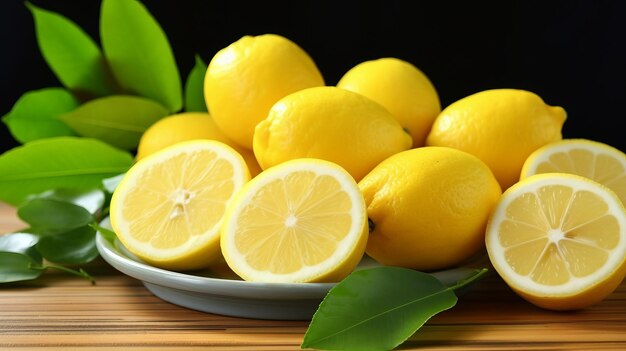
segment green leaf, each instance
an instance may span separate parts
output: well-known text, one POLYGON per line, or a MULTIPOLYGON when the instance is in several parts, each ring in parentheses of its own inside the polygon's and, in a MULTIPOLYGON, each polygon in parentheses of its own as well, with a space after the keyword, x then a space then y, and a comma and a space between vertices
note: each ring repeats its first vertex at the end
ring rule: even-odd
POLYGON ((81 264, 89 262, 96 258, 99 254, 95 242, 95 230, 90 226, 84 226, 64 233, 55 235, 42 237, 36 247, 46 259, 51 262, 67 264, 81 264))
POLYGON ((94 215, 100 211, 104 205, 105 201, 105 195, 103 191, 98 189, 88 190, 81 190, 65 188, 66 189, 52 189, 36 195, 30 198, 36 198, 51 199, 68 202, 86 209, 90 214, 94 215))
POLYGON ((311 322, 301 346, 305 348, 315 348, 329 350, 391 350, 403 342, 435 314, 453 307, 457 303, 457 298, 452 289, 447 287, 434 277, 428 274, 408 269, 396 267, 378 267, 356 271, 332 288, 320 305, 311 322))
POLYGON ((122 149, 131 150, 137 147, 140 137, 149 126, 161 118, 169 114, 168 110, 157 102, 142 97, 118 95, 96 99, 86 103, 69 113, 63 115, 59 118, 66 123, 77 133, 81 136, 95 138, 122 149))
POLYGON ((205 64, 199 55, 196 55, 195 60, 195 65, 190 72, 186 81, 184 94, 185 100, 185 110, 188 112, 208 112, 204 97, 204 79, 207 68, 207 64, 205 64))
POLYGON ((94 221, 93 216, 84 208, 71 203, 55 199, 35 198, 18 208, 17 214, 22 220, 30 225, 32 230, 39 234, 50 234, 68 231, 74 229, 85 226, 94 221))
POLYGON ((39 241, 39 237, 35 235, 27 233, 12 233, 8 234, 0 235, 0 283, 37 279, 45 270, 36 267, 40 266, 43 260, 41 254, 37 251, 36 246, 39 241))
POLYGON ((75 134, 65 123, 57 118, 62 114, 71 111, 77 107, 79 103, 67 90, 60 88, 46 88, 44 89, 28 92, 22 95, 14 105, 10 112, 3 116, 2 120, 8 126, 9 130, 14 138, 21 143, 25 143, 34 140, 58 136, 70 136, 75 134))
POLYGON ((182 106, 182 90, 180 76, 170 44, 163 30, 144 5, 135 0, 103 0, 101 9, 100 30, 103 49, 112 71, 118 82, 131 93, 152 99, 161 103, 171 112, 179 111, 182 106))
POLYGON ((111 229, 103 227, 99 225, 93 224, 89 225, 91 227, 98 232, 108 241, 112 243, 114 243, 114 242, 117 237, 117 235, 111 229))
POLYGON ((30 280, 38 278, 45 270, 40 267, 33 259, 26 255, 20 253, 8 252, 0 252, 0 283, 3 283, 19 281, 30 280))
POLYGON ((34 17, 37 40, 41 53, 50 68, 64 86, 73 91, 78 95, 88 98, 110 94, 109 82, 112 78, 108 73, 105 60, 98 45, 75 23, 61 15, 51 11, 45 10, 26 2, 27 6, 34 17))
POLYGON ((28 256, 35 262, 41 262, 42 260, 41 254, 36 250, 35 246, 39 241, 39 237, 36 235, 28 233, 11 233, 0 235, 0 252, 10 252, 22 254, 28 256))
POLYGON ((129 153, 115 148, 103 142, 94 139, 74 137, 57 137, 34 141, 7 151, 0 156, 0 199, 14 206, 20 206, 28 197, 50 189, 63 188, 88 189, 101 188, 103 179, 126 172, 133 163, 133 156, 129 153))

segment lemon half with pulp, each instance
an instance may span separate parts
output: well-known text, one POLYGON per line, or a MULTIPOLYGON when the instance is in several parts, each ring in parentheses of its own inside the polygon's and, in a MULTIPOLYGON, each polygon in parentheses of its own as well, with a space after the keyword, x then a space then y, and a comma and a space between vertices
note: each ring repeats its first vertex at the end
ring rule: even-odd
POLYGON ((626 211, 615 193, 601 184, 584 177, 563 173, 544 173, 525 178, 504 192, 489 221, 486 234, 486 247, 493 266, 508 285, 521 296, 535 305, 551 310, 569 310, 585 308, 600 302, 618 286, 626 274, 626 211))
POLYGON ((207 267, 221 258, 219 243, 220 229, 225 208, 234 195, 251 178, 243 157, 231 147, 221 142, 210 140, 194 140, 175 144, 160 150, 141 159, 126 173, 112 196, 110 210, 111 225, 120 240, 130 252, 153 266, 174 270, 189 270, 207 267))
POLYGON ((222 230, 221 245, 223 255, 230 268, 246 281, 278 282, 336 282, 347 276, 357 265, 363 256, 367 240, 367 218, 364 200, 355 181, 347 171, 332 162, 307 158, 288 161, 264 171, 245 185, 227 209, 222 230))
POLYGON ((626 203, 626 154, 618 149, 602 142, 585 139, 563 139, 563 140, 550 143, 538 149, 529 156, 523 165, 520 178, 525 178, 535 174, 556 172, 576 174, 596 181, 608 187, 616 193, 623 203, 626 203))

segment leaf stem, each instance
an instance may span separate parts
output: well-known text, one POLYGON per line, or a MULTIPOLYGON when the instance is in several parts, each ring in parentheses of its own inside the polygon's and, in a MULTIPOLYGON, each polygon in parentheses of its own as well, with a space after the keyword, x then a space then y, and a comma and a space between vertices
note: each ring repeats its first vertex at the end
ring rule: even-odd
POLYGON ((75 275, 90 281, 92 285, 95 285, 95 279, 88 273, 84 269, 80 268, 76 270, 60 265, 53 264, 39 265, 31 264, 29 268, 33 269, 44 270, 51 268, 55 269, 71 274, 75 275))
POLYGON ((470 274, 462 279, 458 281, 453 285, 447 288, 447 290, 457 290, 465 286, 470 284, 479 279, 488 272, 488 268, 480 268, 482 269, 477 269, 475 270, 470 274))
MULTIPOLYGON (((101 221, 109 215, 109 211, 110 207, 108 206, 104 206, 100 208, 94 216, 94 222, 96 222, 92 224, 99 225, 101 221)), ((91 223, 90 226, 92 226, 91 223)))

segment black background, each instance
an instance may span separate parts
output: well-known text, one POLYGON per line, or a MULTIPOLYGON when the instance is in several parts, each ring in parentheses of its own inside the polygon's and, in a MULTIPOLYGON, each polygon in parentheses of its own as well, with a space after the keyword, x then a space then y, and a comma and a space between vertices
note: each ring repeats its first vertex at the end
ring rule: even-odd
MULTIPOLYGON (((283 1, 143 1, 167 34, 183 80, 194 63, 194 55, 199 54, 207 63, 218 50, 246 35, 274 33, 288 37, 307 51, 316 62, 328 85, 334 85, 346 70, 362 61, 391 56, 406 60, 417 66, 431 79, 439 94, 443 107, 472 93, 491 88, 519 88, 536 92, 547 104, 563 106, 569 113, 562 132, 565 138, 581 137, 604 142, 626 151, 626 139, 622 135, 622 124, 625 118, 626 88, 626 2, 620 1, 390 1, 283 1)), ((0 115, 6 114, 21 95, 27 91, 60 85, 44 61, 37 47, 32 16, 21 0, 2 0, 0 4, 0 115)), ((78 24, 98 42, 100 0, 30 0, 37 6, 63 14, 78 24)), ((17 145, 3 123, 0 127, 0 152, 17 145)))

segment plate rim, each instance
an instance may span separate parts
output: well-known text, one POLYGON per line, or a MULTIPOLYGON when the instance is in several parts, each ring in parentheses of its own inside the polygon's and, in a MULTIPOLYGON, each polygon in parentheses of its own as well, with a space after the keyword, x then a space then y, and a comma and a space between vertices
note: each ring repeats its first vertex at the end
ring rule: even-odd
MULTIPOLYGON (((96 247, 102 258, 119 271, 135 279, 145 282, 176 290, 234 298, 261 300, 322 300, 331 289, 338 284, 334 282, 328 283, 293 283, 271 282, 254 282, 242 280, 201 276, 182 272, 172 271, 152 266, 143 262, 120 249, 123 245, 116 237, 114 243, 107 239, 98 229, 96 235, 96 247)), ((463 265, 457 267, 429 273, 437 278, 444 284, 450 286, 476 269, 463 265)), ((110 229, 109 217, 108 216, 99 223, 102 228, 110 229)), ((364 264, 361 268, 381 266, 374 261, 364 264)))
POLYGON ((98 231, 96 235, 96 246, 102 257, 115 268, 125 274, 141 281, 166 287, 176 289, 200 293, 221 295, 235 297, 277 299, 315 299, 322 298, 337 283, 280 283, 252 282, 240 280, 205 277, 181 272, 177 272, 151 266, 128 257, 117 248, 98 231))

